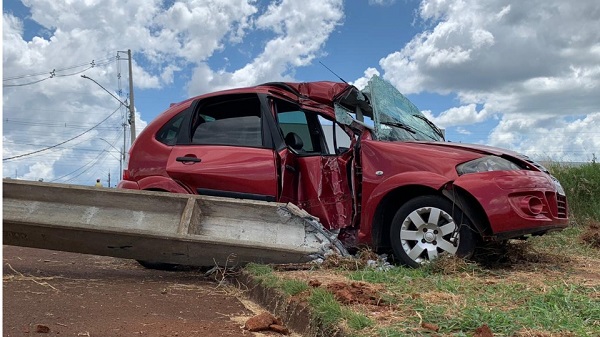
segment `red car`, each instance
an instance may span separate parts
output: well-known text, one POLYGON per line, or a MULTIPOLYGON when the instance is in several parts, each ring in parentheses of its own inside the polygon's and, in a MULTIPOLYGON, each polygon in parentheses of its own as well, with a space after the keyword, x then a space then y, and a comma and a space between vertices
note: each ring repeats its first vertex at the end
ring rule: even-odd
POLYGON ((568 226, 567 201, 561 185, 545 168, 525 156, 509 151, 490 147, 446 142, 441 131, 406 98, 386 81, 374 76, 363 91, 349 84, 332 82, 288 83, 272 83, 202 95, 171 106, 144 129, 130 149, 128 167, 118 187, 128 189, 164 191, 293 203, 320 219, 323 225, 336 233, 348 248, 369 245, 378 251, 393 250, 395 257, 406 265, 417 266, 444 253, 469 256, 479 241, 501 241, 530 234, 539 235, 568 226))

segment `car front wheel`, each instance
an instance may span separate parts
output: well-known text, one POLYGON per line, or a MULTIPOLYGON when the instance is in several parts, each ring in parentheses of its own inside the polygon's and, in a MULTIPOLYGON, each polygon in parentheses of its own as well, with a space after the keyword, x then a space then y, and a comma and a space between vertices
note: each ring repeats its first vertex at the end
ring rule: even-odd
POLYGON ((390 237, 394 254, 398 260, 404 264, 413 267, 417 267, 444 254, 456 255, 462 257, 468 257, 472 255, 475 246, 474 235, 468 219, 458 207, 449 200, 439 196, 430 195, 417 197, 409 201, 400 207, 393 219, 390 232, 390 237))

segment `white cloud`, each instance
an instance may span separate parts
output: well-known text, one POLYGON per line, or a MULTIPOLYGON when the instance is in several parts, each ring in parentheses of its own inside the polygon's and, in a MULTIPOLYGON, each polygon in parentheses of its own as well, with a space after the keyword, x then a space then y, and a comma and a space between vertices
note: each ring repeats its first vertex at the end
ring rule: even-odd
POLYGON ((459 134, 468 135, 472 134, 472 132, 462 127, 458 127, 456 130, 459 134))
POLYGON ((380 75, 379 71, 375 68, 371 68, 371 67, 364 71, 364 76, 358 79, 351 83, 349 84, 351 84, 362 90, 364 88, 365 88, 368 83, 369 80, 375 75, 380 76, 380 75))
MULTIPOLYGON (((47 77, 52 69, 57 69, 56 75, 67 75, 82 70, 94 60, 95 67, 84 72, 112 92, 116 91, 116 75, 120 70, 123 94, 128 93, 126 53, 120 53, 120 61, 115 61, 116 52, 130 49, 134 52, 133 73, 135 90, 160 89, 172 84, 179 77, 188 80, 188 93, 193 94, 281 79, 292 79, 296 68, 308 65, 317 57, 328 38, 344 17, 342 0, 272 1, 266 6, 254 0, 197 0, 166 2, 157 0, 56 1, 52 0, 21 0, 31 13, 30 17, 20 19, 4 12, 3 29, 3 77, 16 79, 4 83, 4 115, 3 158, 20 155, 65 141, 93 126, 111 113, 119 105, 105 91, 90 81, 81 79, 79 75, 47 79, 32 86, 17 86, 47 77), (265 38, 259 52, 246 64, 230 71, 212 69, 208 64, 211 56, 229 46, 242 42, 250 32, 265 38), (30 20, 43 27, 44 35, 24 39, 26 26, 22 20, 30 20), (41 74, 33 77, 16 78, 28 74, 41 74), (62 71, 75 65, 81 66, 62 71)), ((3 162, 3 175, 38 179, 93 183, 99 174, 103 177, 121 154, 97 137, 102 137, 118 150, 122 147, 123 130, 120 126, 127 112, 122 108, 105 123, 70 142, 38 154, 3 162)), ((136 132, 140 132, 146 122, 140 119, 139 109, 136 113, 136 132)))
POLYGON ((317 56, 330 35, 343 18, 343 4, 341 0, 314 0, 298 1, 285 0, 272 3, 268 6, 265 12, 260 14, 255 21, 256 28, 275 33, 274 37, 266 42, 263 51, 250 62, 241 68, 231 72, 223 70, 214 71, 205 64, 199 64, 194 71, 188 89, 189 95, 195 95, 217 89, 250 86, 269 81, 292 80, 295 68, 308 65, 317 56))
POLYGON ((557 119, 551 116, 543 118, 527 115, 508 115, 504 117, 490 135, 489 141, 490 145, 513 149, 538 159, 560 161, 590 161, 593 155, 597 156, 600 149, 600 138, 596 127, 600 124, 600 113, 593 113, 586 116, 573 120, 557 119))
MULTIPOLYGON (((560 128, 551 128, 553 134, 560 134, 560 129, 570 124, 571 116, 585 116, 582 122, 600 110, 600 65, 598 61, 600 54, 600 17, 600 3, 593 0, 570 2, 545 1, 541 0, 507 3, 500 0, 421 0, 418 15, 426 29, 397 51, 382 58, 380 64, 384 78, 390 81, 405 94, 418 93, 425 91, 444 95, 453 94, 458 98, 458 106, 433 115, 434 120, 444 126, 465 125, 482 122, 493 116, 501 116, 501 122, 489 139, 492 144, 516 146, 515 137, 533 147, 537 143, 542 150, 544 138, 527 138, 527 132, 520 136, 506 130, 525 123, 524 115, 530 121, 556 119, 564 123, 560 128), (476 112, 475 105, 484 106, 476 112)), ((576 134, 567 138, 578 150, 565 146, 560 148, 578 153, 594 150, 583 146, 598 141, 599 134, 576 134)))
POLYGON ((477 108, 475 104, 463 105, 465 106, 454 107, 442 112, 437 116, 431 116, 433 122, 441 127, 446 128, 452 126, 461 125, 465 125, 477 123, 484 121, 488 118, 488 111, 484 109, 477 111, 477 108))

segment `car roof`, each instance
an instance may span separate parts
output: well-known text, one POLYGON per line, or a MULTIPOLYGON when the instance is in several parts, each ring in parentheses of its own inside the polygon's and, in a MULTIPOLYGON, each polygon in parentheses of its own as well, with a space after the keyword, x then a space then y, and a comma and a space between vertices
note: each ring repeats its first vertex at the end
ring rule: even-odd
POLYGON ((264 93, 279 94, 284 96, 295 95, 297 99, 310 100, 314 101, 318 103, 330 105, 337 97, 353 86, 347 83, 327 81, 316 81, 314 82, 270 82, 251 87, 235 88, 207 93, 190 98, 178 103, 172 103, 170 107, 187 103, 194 100, 217 96, 232 94, 253 93, 264 93))

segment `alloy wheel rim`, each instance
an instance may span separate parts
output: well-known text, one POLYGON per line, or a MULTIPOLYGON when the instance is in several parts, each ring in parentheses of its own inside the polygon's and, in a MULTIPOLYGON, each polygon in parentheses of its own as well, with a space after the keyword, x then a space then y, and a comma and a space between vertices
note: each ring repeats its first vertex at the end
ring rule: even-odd
POLYGON ((433 260, 444 254, 448 254, 455 255, 458 249, 459 237, 456 231, 456 225, 452 216, 443 210, 435 207, 421 207, 410 213, 404 220, 401 227, 400 237, 402 248, 410 259, 420 264, 433 260))

